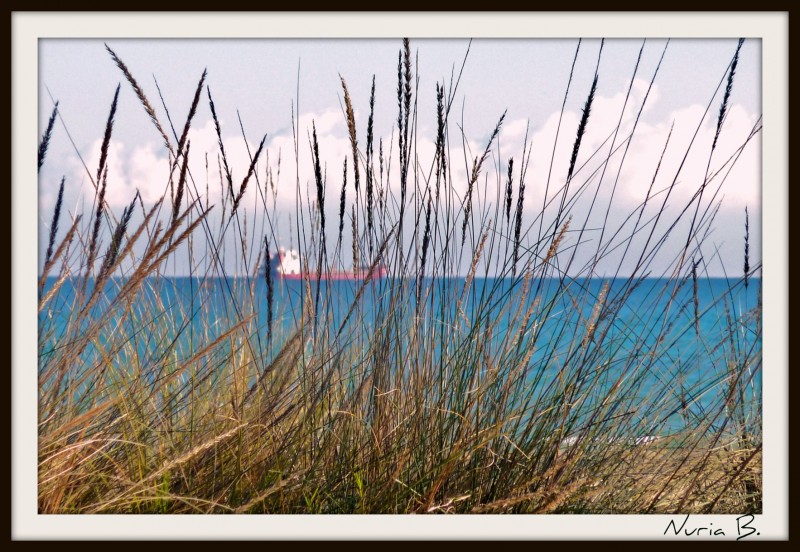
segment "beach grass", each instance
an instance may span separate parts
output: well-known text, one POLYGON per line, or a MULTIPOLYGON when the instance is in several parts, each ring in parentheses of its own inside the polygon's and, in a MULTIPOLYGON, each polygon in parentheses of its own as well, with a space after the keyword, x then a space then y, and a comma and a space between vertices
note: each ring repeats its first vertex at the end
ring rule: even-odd
MULTIPOLYGON (((734 268, 721 294, 699 301, 705 270, 700 248, 715 220, 711 175, 669 221, 665 205, 679 175, 656 172, 642 177, 666 187, 632 210, 625 226, 588 241, 590 215, 575 205, 611 180, 595 179, 582 160, 606 156, 635 135, 616 137, 604 151, 584 151, 581 141, 592 122, 597 70, 590 90, 563 92, 586 95, 577 135, 556 137, 573 145, 566 180, 549 179, 545 204, 523 217, 531 145, 500 160, 497 139, 506 115, 501 113, 474 160, 451 159, 450 144, 466 139, 450 111, 459 82, 437 83, 436 90, 417 90, 413 46, 406 39, 398 51, 397 124, 391 137, 373 137, 374 79, 367 125, 359 129, 345 76, 340 79, 351 152, 344 160, 341 196, 325 197, 331 172, 322 169, 316 128, 301 129, 293 113, 295 148, 311 148, 311 191, 290 179, 276 183, 263 137, 246 167, 230 167, 210 87, 214 76, 202 74, 180 135, 164 122, 119 56, 107 49, 164 143, 170 161, 160 201, 145 203, 138 193, 122 211, 112 209, 104 198, 109 182, 106 160, 120 94, 118 87, 109 110, 99 165, 91 175, 97 191, 86 213, 63 213, 60 198, 50 223, 47 256, 40 278, 38 469, 39 513, 761 513, 761 306, 743 308, 737 298, 761 293, 752 287, 761 266, 748 258, 749 232, 743 243, 744 273, 734 268), (265 269, 280 242, 274 230, 278 215, 271 191, 276 185, 297 187, 293 240, 309 273, 367 265, 370 275, 344 289, 307 275, 296 302, 284 302, 287 286, 265 269), (209 203, 207 183, 186 169, 193 150, 187 134, 206 98, 217 132, 220 202, 209 203), (688 334, 694 341, 693 363, 708 365, 701 378, 689 381, 670 349, 688 334), (433 161, 423 166, 415 146, 422 118, 438 130, 433 161), (175 285, 169 273, 179 255, 191 267, 189 300, 164 291, 175 285), (659 284, 650 292, 660 309, 631 314, 631 297, 654 280, 659 284), (615 278, 598 279, 597 264, 623 250, 615 278), (416 113, 416 94, 436 94, 436 113, 416 113), (668 248, 665 237, 678 226, 688 229, 684 248, 668 248), (710 338, 699 329, 702 316, 716 317, 724 330, 710 338), (452 166, 467 161, 467 182, 454 182, 452 166), (249 186, 256 190, 256 209, 241 202, 249 186), (668 258, 668 269, 655 272, 655 260, 668 258), (372 278, 379 265, 388 268, 388 278, 372 278)), ((721 134, 739 49, 708 106, 719 106, 717 135, 721 134)), ((41 168, 54 133, 55 108, 38 153, 41 168)))

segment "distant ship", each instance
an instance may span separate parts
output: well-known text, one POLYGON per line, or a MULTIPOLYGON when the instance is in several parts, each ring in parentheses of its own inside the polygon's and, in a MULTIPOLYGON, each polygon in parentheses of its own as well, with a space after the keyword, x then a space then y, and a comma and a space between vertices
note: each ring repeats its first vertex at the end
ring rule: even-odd
MULTIPOLYGON (((313 271, 303 272, 299 252, 293 249, 287 250, 281 247, 277 254, 270 256, 270 264, 273 277, 288 280, 303 280, 306 276, 311 280, 365 280, 369 274, 370 266, 359 266, 352 270, 332 270, 319 272, 313 271)), ((373 270, 370 278, 374 280, 386 277, 387 273, 385 266, 378 264, 373 270)))

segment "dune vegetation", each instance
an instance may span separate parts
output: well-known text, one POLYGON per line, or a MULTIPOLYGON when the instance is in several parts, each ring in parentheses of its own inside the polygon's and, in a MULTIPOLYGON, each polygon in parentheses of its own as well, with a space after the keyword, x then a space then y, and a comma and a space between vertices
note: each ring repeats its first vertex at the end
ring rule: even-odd
MULTIPOLYGON (((749 259, 749 219, 743 214, 742 263, 712 287, 699 251, 713 226, 721 172, 709 174, 675 216, 664 209, 679 175, 662 173, 660 166, 642 177, 651 189, 621 227, 606 227, 590 241, 587 212, 602 212, 611 206, 591 199, 599 185, 612 186, 615 178, 596 178, 585 161, 619 154, 636 135, 636 129, 612 135, 603 150, 585 152, 581 141, 592 120, 597 73, 589 90, 576 91, 563 81, 564 94, 586 95, 577 134, 557 137, 573 144, 566 179, 553 177, 540 212, 524 213, 531 147, 501 157, 497 141, 505 114, 470 162, 466 182, 454 183, 450 142, 465 139, 452 106, 459 80, 418 90, 411 43, 399 42, 396 90, 396 125, 390 137, 373 136, 373 112, 358 126, 345 75, 340 90, 352 151, 336 170, 322 165, 316 128, 295 128, 295 150, 311 148, 310 187, 285 175, 278 182, 263 139, 252 149, 250 166, 230 167, 208 74, 201 75, 184 124, 160 114, 120 57, 107 48, 123 79, 109 108, 99 165, 89 170, 96 194, 84 213, 68 213, 62 201, 65 179, 47 229, 49 240, 39 284, 39 337, 38 503, 40 513, 761 513, 761 351, 760 264, 749 259), (154 125, 170 158, 161 199, 150 205, 137 193, 121 212, 106 203, 108 150, 120 101, 139 101, 144 125, 154 125), (271 271, 279 241, 274 231, 276 186, 298 186, 293 241, 310 273, 369 266, 366 278, 334 285, 318 275, 290 285, 271 271), (200 109, 211 112, 219 140, 218 163, 210 159, 210 177, 191 173, 189 130, 200 109), (436 129, 434 162, 422 165, 415 149, 420 119, 436 129), (192 275, 177 281, 168 268, 176 255, 189 259, 192 275), (616 277, 598 277, 597 265, 614 254, 620 259, 616 277), (417 113, 416 97, 435 93, 436 113, 417 113), (678 227, 686 245, 676 249, 666 237, 678 227), (336 198, 325 192, 333 177, 345 183, 336 198), (257 195, 257 212, 241 201, 248 188, 257 195), (223 191, 222 202, 209 202, 208 182, 223 191), (690 346, 689 362, 675 360, 674 349, 690 346), (235 275, 225 268, 222 256, 237 258, 235 275), (654 261, 667 258, 670 269, 654 272, 654 261), (372 278, 378 266, 387 268, 388 278, 372 278)), ((737 48, 707 108, 722 135, 739 52, 737 48)), ((39 168, 46 162, 48 145, 59 136, 57 104, 39 145, 39 168)))

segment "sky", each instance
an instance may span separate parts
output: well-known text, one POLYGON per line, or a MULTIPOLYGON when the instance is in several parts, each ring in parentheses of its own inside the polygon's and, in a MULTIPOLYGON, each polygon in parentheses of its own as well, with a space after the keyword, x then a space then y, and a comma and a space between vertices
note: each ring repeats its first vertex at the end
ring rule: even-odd
MULTIPOLYGON (((600 220, 595 213, 587 226, 601 225, 613 190, 606 241, 646 197, 657 164, 663 162, 653 189, 662 192, 675 180, 666 212, 679 212, 708 174, 723 170, 712 182, 701 206, 720 199, 719 210, 703 249, 708 275, 742 275, 745 207, 750 211, 750 265, 760 261, 761 179, 761 133, 747 140, 761 116, 761 41, 746 40, 741 50, 726 116, 716 150, 709 159, 728 68, 738 41, 730 39, 677 39, 673 40, 633 38, 605 40, 599 62, 597 90, 578 159, 585 191, 575 196, 575 217, 586 211, 599 182, 600 220), (621 151, 611 158, 605 171, 592 160, 608 155, 608 140, 619 120, 623 130, 632 128, 662 54, 663 58, 621 168, 621 151), (633 77, 631 99, 624 101, 633 77), (689 155, 683 157, 696 131, 689 155), (661 159, 668 135, 669 147, 661 159)), ((277 236, 287 247, 299 182, 302 195, 313 178, 307 135, 314 123, 325 170, 329 234, 335 234, 343 158, 350 156, 341 79, 346 81, 355 111, 360 143, 363 147, 373 75, 376 83, 375 134, 396 151, 397 57, 403 43, 398 39, 111 39, 107 41, 138 81, 167 129, 170 119, 180 133, 200 75, 207 69, 206 83, 213 97, 235 183, 243 177, 249 165, 248 149, 253 152, 263 136, 274 175, 281 164, 276 188, 277 236), (292 114, 300 127, 299 170, 293 160, 292 114)), ((449 122, 453 176, 454 192, 464 196, 470 160, 481 153, 501 115, 507 113, 486 171, 488 184, 503 180, 509 158, 521 159, 526 133, 533 149, 527 173, 523 225, 532 224, 556 191, 546 180, 555 142, 552 182, 564 182, 575 134, 598 61, 600 40, 581 40, 557 143, 556 131, 578 39, 419 39, 410 41, 417 78, 418 154, 423 167, 432 162, 436 129, 436 83, 444 83, 449 90, 459 75, 449 122)), ((41 269, 59 184, 65 178, 65 208, 72 214, 90 209, 94 191, 88 175, 96 170, 106 120, 116 86, 122 83, 109 155, 107 204, 118 215, 138 191, 146 206, 163 194, 169 173, 166 147, 128 84, 99 39, 41 39, 39 43, 39 136, 44 130, 55 99, 61 115, 39 177, 39 265, 41 269)), ((199 189, 208 187, 211 205, 220 197, 217 159, 219 149, 205 90, 189 136, 192 143, 189 168, 199 189)), ((672 253, 685 243, 687 227, 677 226, 665 252, 672 253)), ((253 221, 259 220, 258 204, 252 186, 243 202, 253 221)), ((621 260, 612 255, 598 267, 598 276, 613 272, 621 260)), ((180 259, 169 268, 176 274, 188 273, 188 261, 180 259)), ((667 254, 653 266, 665 270, 673 255, 667 254)), ((397 176, 389 176, 393 191, 399 186, 397 176)), ((600 240, 598 232, 588 233, 586 240, 600 240)), ((262 161, 257 171, 264 175, 269 167, 262 161)), ((497 197, 490 189, 485 200, 497 197)))

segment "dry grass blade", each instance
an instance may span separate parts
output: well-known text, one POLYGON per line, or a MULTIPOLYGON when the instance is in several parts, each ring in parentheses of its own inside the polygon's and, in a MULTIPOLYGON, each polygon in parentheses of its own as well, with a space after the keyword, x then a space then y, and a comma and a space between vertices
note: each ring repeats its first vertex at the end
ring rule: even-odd
POLYGON ((262 139, 252 159, 247 173, 234 200, 232 210, 232 214, 236 212, 239 205, 246 191, 249 180, 254 174, 256 165, 264 146, 266 139, 266 134, 262 139))
MULTIPOLYGON (((202 212, 177 238, 157 259, 150 264, 145 272, 148 273, 153 271, 165 261, 192 233, 205 219, 209 212, 214 208, 212 206, 202 212)), ((186 214, 191 210, 188 208, 186 214)))
POLYGON ((722 102, 720 107, 714 139, 712 145, 712 153, 716 147, 717 143, 727 111, 728 104, 733 84, 735 72, 738 65, 739 56, 741 48, 744 42, 744 38, 740 38, 733 58, 731 62, 722 102))
POLYGON ((103 140, 101 146, 99 163, 96 175, 96 183, 99 184, 102 176, 106 167, 107 156, 114 123, 114 119, 117 107, 118 98, 121 85, 118 85, 116 89, 107 121, 103 140))
POLYGON ((513 173, 513 158, 510 158, 508 163, 506 191, 506 216, 507 224, 511 225, 510 224, 510 220, 512 204, 512 195, 513 173))
POLYGON ((106 252, 98 277, 98 281, 101 282, 112 273, 115 267, 123 237, 127 231, 127 227, 134 209, 135 203, 138 196, 138 191, 132 202, 124 209, 120 220, 113 234, 111 242, 106 252))
POLYGON ((428 198, 425 217, 425 223, 423 235, 422 249, 420 266, 417 278, 417 291, 416 296, 417 308, 419 311, 423 281, 425 274, 425 270, 430 242, 431 230, 431 214, 432 200, 430 194, 428 198))
POLYGON ((466 229, 470 220, 472 204, 472 199, 474 187, 480 174, 482 166, 489 154, 491 146, 498 134, 505 118, 506 111, 501 116, 494 130, 491 135, 486 147, 481 157, 474 161, 470 178, 468 182, 465 201, 463 225, 462 226, 462 244, 464 243, 466 235, 466 229))
POLYGON ((132 87, 136 95, 146 112, 151 121, 158 131, 168 151, 174 153, 170 142, 156 115, 155 111, 145 95, 143 90, 130 72, 128 68, 124 63, 109 46, 105 44, 106 49, 119 69, 121 70, 132 87))
POLYGON ((598 77, 595 75, 590 91, 582 111, 581 119, 577 130, 570 161, 567 177, 567 182, 571 181, 573 176, 579 150, 586 131, 592 104, 596 93, 598 77))
POLYGON ((45 265, 47 265, 52 257, 54 243, 58 229, 58 223, 62 206, 65 180, 65 177, 62 177, 52 220, 50 230, 48 245, 45 257, 45 265))
POLYGON ((315 181, 317 196, 317 205, 320 217, 320 229, 322 236, 322 243, 325 243, 325 185, 320 164, 320 157, 315 122, 312 121, 312 157, 314 168, 315 181))
POLYGON ((191 142, 189 141, 186 146, 186 150, 183 158, 183 162, 175 195, 174 200, 172 214, 172 225, 179 215, 185 187, 191 142))
POLYGON ((279 482, 279 483, 273 485, 246 503, 235 510, 236 513, 247 513, 260 503, 264 502, 269 497, 287 487, 288 485, 293 484, 300 479, 301 474, 293 474, 292 476, 279 482))
POLYGON ((344 217, 346 201, 347 173, 347 159, 345 156, 343 163, 343 169, 342 186, 339 207, 339 224, 337 244, 337 250, 339 250, 341 245, 344 223, 344 217))
POLYGON ((489 228, 491 228, 491 220, 487 228, 482 235, 479 243, 473 255, 469 270, 466 278, 464 284, 461 295, 461 302, 464 301, 466 293, 470 287, 477 271, 477 267, 481 257, 482 257, 489 233, 489 228))
POLYGON ((178 144, 176 153, 175 164, 177 160, 181 155, 185 155, 184 150, 184 146, 186 142, 191 123, 196 113, 201 92, 208 72, 204 69, 195 91, 194 97, 180 138, 178 144))
POLYGON ((265 262, 265 281, 267 289, 267 336, 268 342, 272 342, 273 311, 274 313, 274 292, 273 271, 273 267, 271 266, 272 258, 270 254, 270 247, 268 237, 264 236, 265 262))
POLYGON ((571 215, 561 228, 553 241, 550 246, 543 262, 543 264, 549 264, 556 255, 570 225, 571 223, 572 217, 571 215))
POLYGON ((62 241, 51 258, 44 266, 42 270, 42 275, 39 284, 39 288, 41 289, 45 286, 46 279, 57 259, 59 259, 74 237, 79 223, 83 215, 78 215, 62 241))
POLYGON ((372 252, 373 221, 374 206, 373 204, 374 200, 373 195, 374 191, 373 142, 373 128, 375 97, 375 76, 373 75, 370 97, 370 110, 367 127, 366 161, 366 199, 367 223, 367 231, 370 249, 370 253, 372 252))
POLYGON ((348 133, 352 151, 354 178, 354 187, 357 195, 359 190, 360 181, 358 149, 355 120, 354 113, 349 92, 344 78, 339 75, 344 93, 345 105, 347 119, 348 133))
POLYGON ((355 206, 351 206, 351 211, 352 242, 352 256, 353 270, 355 271, 360 265, 360 258, 358 241, 359 237, 358 230, 358 222, 356 216, 355 206))
POLYGON ((38 308, 38 312, 41 313, 44 308, 59 291, 64 283, 67 279, 70 274, 69 272, 65 270, 58 279, 53 286, 49 288, 47 293, 44 297, 40 299, 38 308))
POLYGON ((215 127, 222 159, 222 165, 225 171, 225 178, 227 183, 228 193, 232 199, 234 195, 231 172, 228 163, 221 134, 221 130, 214 103, 211 96, 210 87, 207 88, 207 93, 209 101, 209 105, 215 127))
MULTIPOLYGON (((208 451, 217 445, 237 434, 240 430, 248 425, 247 422, 234 427, 195 447, 191 450, 179 457, 166 463, 160 468, 137 483, 131 491, 126 492, 123 496, 127 495, 135 489, 143 487, 160 476, 173 470, 189 462, 198 456, 208 451)), ((117 497, 114 499, 110 500, 108 504, 101 504, 100 507, 89 513, 97 513, 105 509, 108 505, 119 501, 123 497, 117 497)))
POLYGON ((750 239, 749 228, 749 215, 748 208, 745 206, 745 225, 744 248, 744 264, 743 268, 745 289, 747 289, 749 285, 750 269, 749 243, 750 239))
POLYGON ((40 142, 38 152, 38 166, 37 170, 40 170, 44 162, 51 138, 54 125, 58 110, 58 103, 56 101, 45 131, 40 142))
POLYGON ((89 248, 87 257, 86 270, 83 285, 83 289, 85 290, 90 276, 92 272, 96 258, 97 248, 101 222, 103 213, 105 209, 105 197, 107 186, 107 168, 106 166, 97 196, 96 210, 93 228, 89 244, 89 248))

